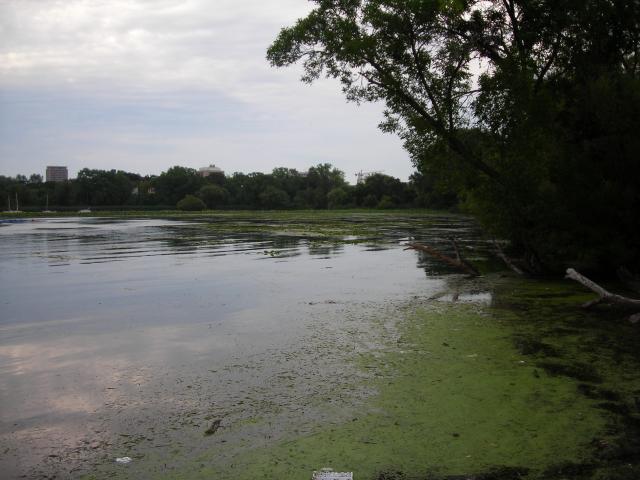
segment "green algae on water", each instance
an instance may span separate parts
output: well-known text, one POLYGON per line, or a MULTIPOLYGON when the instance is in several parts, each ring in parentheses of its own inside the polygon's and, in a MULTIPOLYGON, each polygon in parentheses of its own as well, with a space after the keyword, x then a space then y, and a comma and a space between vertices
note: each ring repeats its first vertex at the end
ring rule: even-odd
POLYGON ((369 479, 386 470, 403 472, 408 478, 426 478, 426 474, 459 475, 511 467, 517 472, 530 472, 528 478, 536 478, 551 466, 561 463, 578 464, 584 461, 591 451, 589 443, 605 427, 605 420, 593 410, 594 401, 580 394, 574 382, 564 377, 547 375, 514 347, 511 328, 496 313, 477 306, 441 304, 426 307, 411 315, 403 324, 397 346, 377 355, 371 355, 361 358, 362 367, 377 371, 377 393, 366 410, 342 425, 319 428, 314 434, 292 439, 240 457, 233 468, 208 468, 188 478, 204 478, 212 473, 218 478, 250 479, 261 478, 297 479, 309 477, 312 470, 327 466, 342 471, 353 471, 356 479, 369 479))

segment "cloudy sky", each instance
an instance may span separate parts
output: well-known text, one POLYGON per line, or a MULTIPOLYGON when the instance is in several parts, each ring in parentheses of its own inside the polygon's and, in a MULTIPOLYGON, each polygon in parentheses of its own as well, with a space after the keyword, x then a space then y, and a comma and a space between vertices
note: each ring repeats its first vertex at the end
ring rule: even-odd
POLYGON ((376 130, 381 117, 382 106, 346 104, 336 82, 324 80, 310 86, 299 82, 300 68, 274 69, 265 60, 265 51, 280 29, 307 13, 311 6, 306 0, 0 0, 0 175, 43 173, 46 165, 67 165, 72 176, 81 168, 120 169, 154 175, 175 164, 197 168, 213 162, 228 172, 268 171, 277 166, 305 169, 314 164, 328 162, 345 171, 352 183, 356 171, 381 171, 405 179, 412 173, 411 163, 397 138, 376 130))

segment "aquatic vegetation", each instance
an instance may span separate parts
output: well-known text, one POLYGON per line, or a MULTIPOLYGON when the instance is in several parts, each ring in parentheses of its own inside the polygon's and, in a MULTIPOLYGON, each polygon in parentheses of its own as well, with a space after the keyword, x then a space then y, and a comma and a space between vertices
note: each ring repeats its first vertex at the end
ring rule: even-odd
POLYGON ((372 401, 369 409, 341 426, 322 429, 310 436, 299 438, 248 456, 241 467, 222 478, 302 478, 315 468, 330 466, 338 470, 354 471, 356 478, 374 478, 380 472, 391 468, 412 477, 434 473, 445 475, 478 473, 503 468, 517 468, 538 473, 558 462, 579 463, 589 456, 589 442, 604 428, 604 419, 591 413, 593 401, 581 395, 574 384, 562 378, 536 374, 536 366, 514 348, 508 332, 497 317, 472 306, 437 305, 422 309, 412 316, 404 327, 397 347, 377 356, 372 355, 359 359, 364 368, 374 368, 379 376, 376 383, 379 393, 372 401))
MULTIPOLYGON (((640 357, 637 329, 612 308, 590 313, 577 308, 593 295, 569 281, 527 280, 496 273, 488 244, 466 217, 403 213, 329 212, 261 212, 232 213, 224 217, 205 215, 168 220, 74 219, 19 225, 32 243, 8 241, 3 254, 29 262, 48 279, 48 269, 87 272, 85 294, 94 299, 101 327, 109 330, 120 317, 128 337, 158 341, 157 353, 176 355, 151 366, 137 360, 123 373, 116 365, 98 397, 96 428, 86 428, 87 438, 31 463, 38 472, 77 472, 91 478, 241 479, 256 478, 308 479, 312 470, 325 467, 356 472, 356 479, 450 480, 460 476, 481 479, 617 479, 637 477, 640 454, 640 357), (447 251, 452 233, 483 276, 472 278, 460 275, 420 253, 402 251, 402 244, 414 238, 447 251), (141 302, 135 331, 126 316, 115 317, 103 307, 104 298, 141 302), (250 356, 231 339, 247 339, 254 349, 250 356), (113 459, 125 455, 135 460, 130 465, 116 465, 113 459), (92 278, 112 276, 95 291, 92 278), (113 263, 126 259, 129 271, 113 263), (147 279, 161 278, 160 289, 147 279), (126 272, 139 271, 138 280, 126 272)), ((90 337, 83 337, 83 349, 58 367, 79 373, 93 357, 90 337)), ((55 337, 26 327, 26 331, 42 345, 55 344, 55 337)), ((99 341, 105 355, 122 354, 117 338, 111 346, 101 336, 99 341)), ((5 307, 18 319, 38 302, 5 307)), ((36 285, 29 269, 24 269, 23 284, 36 285)), ((74 339, 63 333, 63 350, 72 348, 74 339)), ((42 295, 45 300, 58 292, 50 284, 42 295)), ((135 357, 149 354, 135 342, 135 357)), ((23 291, 18 282, 14 296, 23 291)))
POLYGON ((320 426, 311 434, 292 438, 235 457, 232 468, 204 463, 183 478, 281 478, 285 479, 304 478, 313 470, 327 465, 339 471, 353 471, 357 479, 444 479, 459 475, 488 479, 631 478, 640 471, 640 423, 637 419, 640 382, 637 374, 638 358, 617 342, 622 332, 611 331, 611 325, 594 330, 588 315, 575 309, 576 301, 585 295, 566 283, 534 282, 493 277, 488 280, 496 299, 492 306, 438 302, 411 302, 399 311, 399 334, 381 350, 360 355, 357 360, 361 369, 374 373, 373 385, 377 392, 362 410, 341 425, 320 426), (595 348, 593 343, 605 329, 616 339, 595 348), (563 327, 568 334, 557 334, 563 327))

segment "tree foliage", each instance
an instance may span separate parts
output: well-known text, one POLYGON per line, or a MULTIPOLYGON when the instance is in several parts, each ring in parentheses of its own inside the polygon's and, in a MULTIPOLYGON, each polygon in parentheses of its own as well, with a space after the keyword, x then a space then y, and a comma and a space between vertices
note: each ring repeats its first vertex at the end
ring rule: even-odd
POLYGON ((79 171, 76 182, 78 192, 81 202, 89 206, 121 205, 126 203, 131 193, 134 184, 130 180, 125 172, 113 170, 108 171, 85 168, 79 171))
POLYGON ((52 182, 38 183, 23 175, 14 178, 0 176, 0 207, 15 208, 15 195, 19 198, 20 206, 32 209, 43 209, 47 204, 53 209, 75 209, 87 206, 106 209, 117 208, 171 209, 176 206, 169 201, 189 195, 198 197, 208 208, 243 209, 270 209, 293 208, 316 209, 358 207, 376 207, 384 195, 390 196, 393 207, 415 207, 416 189, 423 188, 419 183, 413 182, 408 184, 387 175, 376 175, 369 178, 363 183, 353 187, 344 181, 344 173, 329 164, 320 164, 302 172, 287 168, 276 168, 269 174, 259 172, 203 177, 198 176, 195 170, 182 167, 172 167, 158 176, 144 176, 129 172, 82 169, 77 178, 62 182, 52 182), (365 202, 365 197, 370 194, 371 198, 365 202))
POLYGON ((204 178, 198 174, 195 169, 178 166, 174 166, 165 171, 156 179, 155 186, 157 194, 163 202, 169 205, 174 205, 186 195, 193 194, 206 183, 204 178))
POLYGON ((610 0, 313 0, 316 6, 308 16, 282 31, 266 53, 273 66, 286 66, 300 61, 304 68, 303 80, 310 82, 324 75, 339 80, 347 99, 354 101, 383 101, 386 106, 382 129, 399 133, 420 172, 446 181, 494 234, 505 236, 526 254, 532 266, 558 267, 569 261, 604 269, 623 264, 640 269, 640 249, 632 233, 639 230, 640 200, 637 185, 640 176, 637 133, 640 126, 640 91, 638 53, 640 45, 640 2, 610 0))
POLYGON ((199 198, 193 195, 189 194, 182 199, 178 202, 176 206, 178 210, 189 211, 200 211, 206 209, 205 203, 199 198))
POLYGON ((207 207, 213 209, 218 208, 226 203, 229 194, 226 189, 216 184, 208 184, 198 189, 198 197, 205 203, 207 207))
POLYGON ((273 185, 268 185, 259 195, 260 204, 263 208, 272 209, 280 209, 285 208, 289 206, 290 200, 289 196, 287 192, 273 185))

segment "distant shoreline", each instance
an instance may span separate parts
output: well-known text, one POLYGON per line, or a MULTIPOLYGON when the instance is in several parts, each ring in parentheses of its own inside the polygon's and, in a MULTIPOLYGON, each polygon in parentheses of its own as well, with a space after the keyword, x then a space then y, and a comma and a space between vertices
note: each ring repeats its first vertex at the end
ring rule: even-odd
POLYGON ((39 211, 5 212, 0 212, 0 219, 38 218, 73 217, 115 217, 119 216, 152 218, 157 217, 191 217, 214 216, 271 216, 276 215, 284 217, 295 217, 301 215, 310 215, 324 217, 340 216, 346 214, 368 214, 372 215, 407 214, 428 214, 441 213, 450 215, 455 213, 444 210, 420 209, 413 208, 399 209, 354 208, 350 209, 310 210, 297 210, 293 209, 279 210, 238 210, 226 209, 194 211, 166 210, 98 210, 87 212, 80 212, 76 210, 43 212, 39 211))

